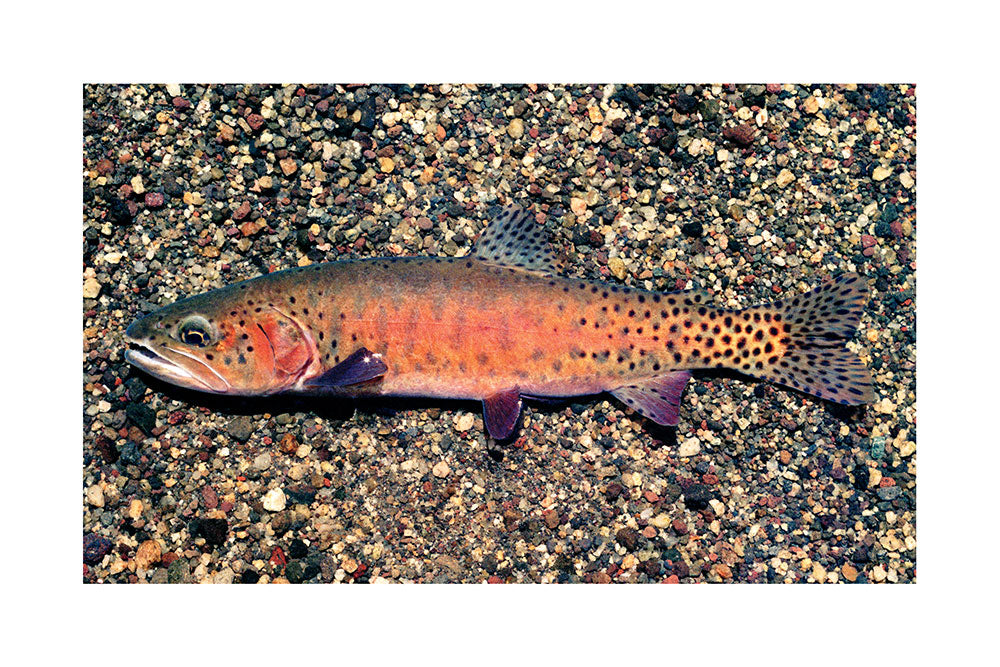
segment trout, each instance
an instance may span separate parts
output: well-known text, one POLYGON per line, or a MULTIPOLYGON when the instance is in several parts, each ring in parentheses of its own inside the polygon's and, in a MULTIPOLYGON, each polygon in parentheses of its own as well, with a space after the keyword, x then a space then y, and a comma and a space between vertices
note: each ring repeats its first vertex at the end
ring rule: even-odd
POLYGON ((858 326, 869 288, 856 274, 843 274, 806 293, 740 310, 718 307, 700 290, 663 293, 559 276, 559 263, 543 237, 543 226, 521 208, 508 207, 485 229, 467 257, 386 257, 346 260, 279 271, 176 302, 134 322, 127 330, 127 361, 155 377, 190 389, 229 395, 268 395, 284 392, 315 393, 342 397, 399 396, 481 400, 488 435, 502 441, 514 434, 524 397, 557 398, 609 392, 631 409, 661 425, 677 426, 681 395, 695 368, 732 370, 840 404, 857 405, 874 401, 871 375, 860 359, 844 347, 858 326))

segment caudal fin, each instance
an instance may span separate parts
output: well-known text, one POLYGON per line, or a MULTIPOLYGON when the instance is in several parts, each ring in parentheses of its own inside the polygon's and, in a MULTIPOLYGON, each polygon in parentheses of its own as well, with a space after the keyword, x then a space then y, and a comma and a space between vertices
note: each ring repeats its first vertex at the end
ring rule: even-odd
POLYGON ((873 402, 875 398, 870 372, 860 359, 844 345, 854 334, 860 321, 868 293, 868 287, 864 279, 856 274, 843 274, 804 294, 763 306, 759 309, 781 314, 780 320, 788 325, 786 336, 790 341, 783 356, 777 362, 763 371, 751 374, 767 380, 785 385, 820 398, 846 405, 857 405, 873 402))

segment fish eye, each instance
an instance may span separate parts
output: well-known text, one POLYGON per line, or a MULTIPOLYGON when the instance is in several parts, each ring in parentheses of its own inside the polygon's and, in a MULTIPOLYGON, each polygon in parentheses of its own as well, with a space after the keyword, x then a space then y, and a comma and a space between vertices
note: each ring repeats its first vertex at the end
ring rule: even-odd
POLYGON ((210 344, 211 340, 211 331, 209 323, 202 316, 191 316, 183 321, 178 329, 178 339, 185 344, 197 347, 204 347, 210 344))

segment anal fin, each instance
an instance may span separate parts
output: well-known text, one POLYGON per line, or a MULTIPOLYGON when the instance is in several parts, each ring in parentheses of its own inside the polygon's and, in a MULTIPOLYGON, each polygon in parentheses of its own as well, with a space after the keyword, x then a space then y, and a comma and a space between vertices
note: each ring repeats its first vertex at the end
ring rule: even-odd
POLYGON ((515 388, 496 393, 483 399, 484 413, 484 420, 488 433, 496 440, 505 440, 509 438, 515 429, 520 414, 522 403, 519 389, 515 388))
POLYGON ((679 407, 681 395, 691 375, 689 371, 675 371, 667 374, 645 379, 614 389, 610 393, 629 407, 660 425, 669 426, 676 426, 679 419, 679 407))
POLYGON ((308 380, 304 385, 308 388, 333 388, 357 384, 375 379, 385 374, 388 368, 382 359, 382 355, 374 353, 365 348, 361 347, 345 359, 322 374, 308 380))

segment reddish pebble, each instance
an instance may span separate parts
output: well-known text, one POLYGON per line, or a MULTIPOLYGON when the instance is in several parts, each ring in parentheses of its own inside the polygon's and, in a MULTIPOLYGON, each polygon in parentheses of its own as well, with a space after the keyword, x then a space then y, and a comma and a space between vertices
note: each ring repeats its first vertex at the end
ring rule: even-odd
POLYGON ((756 130, 754 126, 748 123, 743 124, 735 127, 728 127, 723 130, 723 136, 736 144, 744 147, 752 144, 756 135, 756 130))
POLYGON ((208 509, 215 509, 218 505, 218 496, 214 489, 211 486, 207 485, 201 488, 201 494, 204 506, 208 509))
POLYGON ((680 584, 677 574, 673 574, 664 579, 663 583, 668 584, 680 584))
POLYGON ((146 206, 152 208, 158 208, 164 204, 164 197, 163 193, 151 192, 145 195, 144 201, 146 206))
POLYGON ((175 108, 182 109, 190 108, 192 106, 190 102, 186 99, 181 97, 173 97, 172 103, 175 108))
POLYGON ((877 242, 873 236, 866 234, 861 236, 862 247, 866 248, 870 248, 874 246, 877 242))
POLYGON ((679 535, 684 535, 688 533, 688 528, 686 524, 683 520, 678 518, 673 520, 671 524, 672 529, 679 535))
POLYGON ((249 202, 243 201, 234 213, 233 218, 238 221, 243 219, 250 213, 251 207, 249 202))
POLYGON ((261 115, 257 114, 250 114, 246 119, 248 123, 253 130, 258 130, 262 127, 264 123, 264 119, 261 115))

